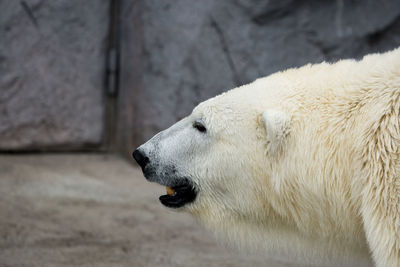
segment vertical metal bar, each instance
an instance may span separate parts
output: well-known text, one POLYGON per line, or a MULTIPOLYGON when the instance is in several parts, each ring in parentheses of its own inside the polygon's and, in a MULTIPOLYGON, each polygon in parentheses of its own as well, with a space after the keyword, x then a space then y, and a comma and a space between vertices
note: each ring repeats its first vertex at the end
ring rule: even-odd
POLYGON ((106 53, 105 86, 105 118, 104 141, 104 150, 109 151, 115 151, 116 147, 117 107, 117 100, 119 88, 120 60, 120 8, 121 0, 110 0, 109 30, 108 41, 106 53))
POLYGON ((107 52, 106 80, 106 91, 107 95, 113 97, 117 96, 118 92, 119 80, 119 58, 120 52, 119 41, 120 27, 119 18, 120 4, 120 0, 111 0, 110 5, 110 19, 109 36, 109 40, 107 52))

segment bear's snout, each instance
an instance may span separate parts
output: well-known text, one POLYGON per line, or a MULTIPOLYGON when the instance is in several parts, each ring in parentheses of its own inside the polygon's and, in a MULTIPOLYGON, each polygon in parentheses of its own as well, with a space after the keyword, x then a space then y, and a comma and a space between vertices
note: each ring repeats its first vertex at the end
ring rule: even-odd
POLYGON ((132 154, 133 157, 142 169, 143 171, 145 167, 149 162, 150 161, 149 159, 144 152, 138 149, 136 149, 132 154))

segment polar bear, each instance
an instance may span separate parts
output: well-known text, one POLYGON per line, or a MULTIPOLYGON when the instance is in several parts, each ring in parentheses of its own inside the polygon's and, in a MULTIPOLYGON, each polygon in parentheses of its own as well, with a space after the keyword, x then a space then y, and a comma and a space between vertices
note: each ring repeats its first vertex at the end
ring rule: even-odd
POLYGON ((362 266, 367 265, 371 255, 376 266, 400 267, 400 48, 383 54, 366 55, 362 60, 343 60, 333 64, 323 63, 279 72, 227 92, 199 104, 190 115, 158 134, 134 151, 133 156, 142 168, 144 175, 148 180, 172 188, 174 192, 160 197, 161 203, 168 207, 186 211, 192 214, 217 235, 242 247, 265 251, 280 258, 290 257, 298 263, 322 265, 351 266, 357 261, 362 266))

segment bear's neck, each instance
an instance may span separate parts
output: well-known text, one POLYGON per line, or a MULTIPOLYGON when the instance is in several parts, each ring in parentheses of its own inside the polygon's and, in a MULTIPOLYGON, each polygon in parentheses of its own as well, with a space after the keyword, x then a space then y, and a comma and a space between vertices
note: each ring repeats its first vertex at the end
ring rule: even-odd
POLYGON ((330 240, 330 242, 323 238, 318 238, 315 236, 304 235, 292 225, 287 223, 286 220, 279 219, 279 215, 275 214, 274 220, 259 222, 260 218, 243 217, 230 214, 228 212, 220 210, 210 211, 206 214, 194 213, 195 217, 222 242, 233 249, 243 252, 250 252, 256 254, 261 254, 267 258, 270 258, 285 262, 297 262, 295 264, 333 266, 353 266, 359 264, 366 266, 370 265, 367 248, 363 246, 343 244, 338 240, 330 240))

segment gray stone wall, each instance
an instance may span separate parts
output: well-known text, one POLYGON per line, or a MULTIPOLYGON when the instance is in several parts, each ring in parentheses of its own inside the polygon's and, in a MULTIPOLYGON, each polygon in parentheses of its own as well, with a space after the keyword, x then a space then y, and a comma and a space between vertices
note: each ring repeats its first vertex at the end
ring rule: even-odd
POLYGON ((104 136, 111 136, 107 142, 126 152, 189 113, 197 103, 231 88, 247 83, 276 71, 305 64, 351 57, 358 58, 367 53, 385 51, 400 46, 400 0, 335 0, 269 0, 120 0, 121 50, 120 89, 116 100, 106 100, 104 96, 105 67, 110 5, 110 0, 24 0, 18 1, 0 0, 0 151, 11 150, 39 150, 100 148, 105 142, 104 136), (105 114, 111 113, 106 124, 105 114))
POLYGON ((0 150, 13 150, 78 149, 89 146, 98 146, 102 141, 104 133, 104 106, 103 91, 106 41, 108 28, 109 1, 89 0, 29 0, 21 1, 0 0, 0 150))
POLYGON ((322 0, 272 0, 268 1, 248 0, 206 0, 198 1, 176 0, 147 0, 140 3, 136 1, 124 0, 124 18, 140 26, 135 29, 123 30, 123 34, 131 35, 133 39, 141 42, 141 48, 135 47, 136 53, 132 53, 128 45, 123 46, 122 53, 127 56, 122 63, 122 91, 129 87, 135 91, 131 98, 135 105, 134 126, 131 136, 133 147, 149 138, 158 131, 169 126, 180 118, 188 114, 197 103, 231 88, 248 83, 258 78, 286 68, 300 66, 307 63, 315 63, 351 57, 359 58, 365 54, 372 52, 385 51, 400 46, 400 0, 356 1, 339 0, 335 1, 322 0), (132 78, 130 68, 123 68, 128 64, 132 68, 141 68, 141 77, 132 78), (131 15, 141 8, 141 17, 131 15))

